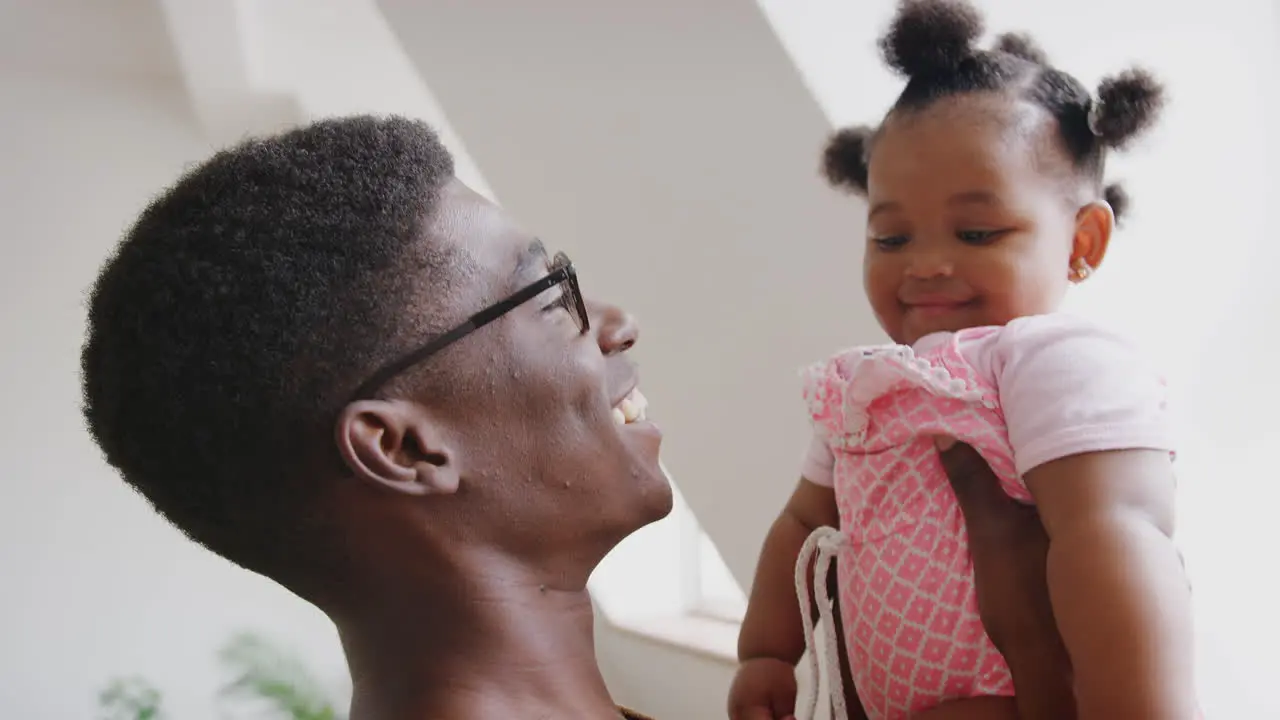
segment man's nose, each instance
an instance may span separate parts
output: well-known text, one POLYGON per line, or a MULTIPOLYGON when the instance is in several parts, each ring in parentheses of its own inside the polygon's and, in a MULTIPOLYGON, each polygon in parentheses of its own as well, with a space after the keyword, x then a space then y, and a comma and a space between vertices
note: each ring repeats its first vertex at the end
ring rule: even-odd
POLYGON ((591 324, 595 331, 600 349, 606 356, 627 351, 638 341, 639 327, 635 317, 618 306, 603 302, 587 301, 587 308, 591 324))

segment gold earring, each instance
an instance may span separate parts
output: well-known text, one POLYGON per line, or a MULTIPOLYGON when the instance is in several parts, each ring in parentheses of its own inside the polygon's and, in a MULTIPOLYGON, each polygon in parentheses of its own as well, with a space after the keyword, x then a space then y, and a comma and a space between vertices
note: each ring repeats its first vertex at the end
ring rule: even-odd
POLYGON ((1077 283, 1082 282, 1087 279, 1092 274, 1093 269, 1083 257, 1078 257, 1072 262, 1071 272, 1072 280, 1077 283))

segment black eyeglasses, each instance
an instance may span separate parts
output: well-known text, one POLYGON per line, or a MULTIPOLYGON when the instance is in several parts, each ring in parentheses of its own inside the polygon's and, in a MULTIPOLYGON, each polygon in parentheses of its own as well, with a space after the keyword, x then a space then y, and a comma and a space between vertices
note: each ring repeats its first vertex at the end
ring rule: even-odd
POLYGON ((358 388, 351 401, 371 398, 378 389, 391 379, 415 365, 422 362, 475 331, 496 320, 540 294, 558 286, 561 292, 552 304, 559 304, 575 318, 580 333, 586 333, 590 326, 587 310, 581 293, 575 268, 565 253, 557 253, 547 275, 471 316, 461 324, 442 334, 435 337, 414 351, 384 366, 358 388))

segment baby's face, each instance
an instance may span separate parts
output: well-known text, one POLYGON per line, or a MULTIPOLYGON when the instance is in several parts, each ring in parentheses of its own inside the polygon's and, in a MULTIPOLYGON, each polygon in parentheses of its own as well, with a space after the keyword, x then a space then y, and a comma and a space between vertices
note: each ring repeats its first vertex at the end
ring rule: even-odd
POLYGON ((895 342, 909 344, 932 332, 986 325, 1002 325, 1017 317, 1054 311, 1069 284, 1071 255, 1078 208, 1066 190, 1073 169, 1065 152, 1053 143, 1051 119, 1038 108, 993 94, 970 94, 942 100, 925 109, 888 119, 877 138, 870 158, 868 185, 869 210, 864 268, 866 292, 881 325, 895 342))

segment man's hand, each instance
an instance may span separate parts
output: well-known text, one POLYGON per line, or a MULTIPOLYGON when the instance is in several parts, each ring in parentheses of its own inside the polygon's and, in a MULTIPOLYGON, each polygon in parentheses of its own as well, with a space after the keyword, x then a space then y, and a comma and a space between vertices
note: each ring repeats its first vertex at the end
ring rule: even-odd
POLYGON ((927 710, 919 712, 911 716, 911 720, 1022 720, 1015 699, 1008 697, 975 697, 948 701, 927 710))
POLYGON ((730 720, 794 720, 797 689, 794 666, 783 661, 771 658, 756 658, 741 662, 729 692, 728 711, 730 720))
POLYGON ((1055 621, 1048 590, 1046 568, 1049 540, 1036 509, 1007 497, 986 461, 971 446, 940 439, 938 443, 941 459, 964 516, 974 568, 979 615, 988 634, 1011 668, 1017 693, 1017 702, 1020 720, 1070 720, 1076 717, 1071 664, 1055 621))

